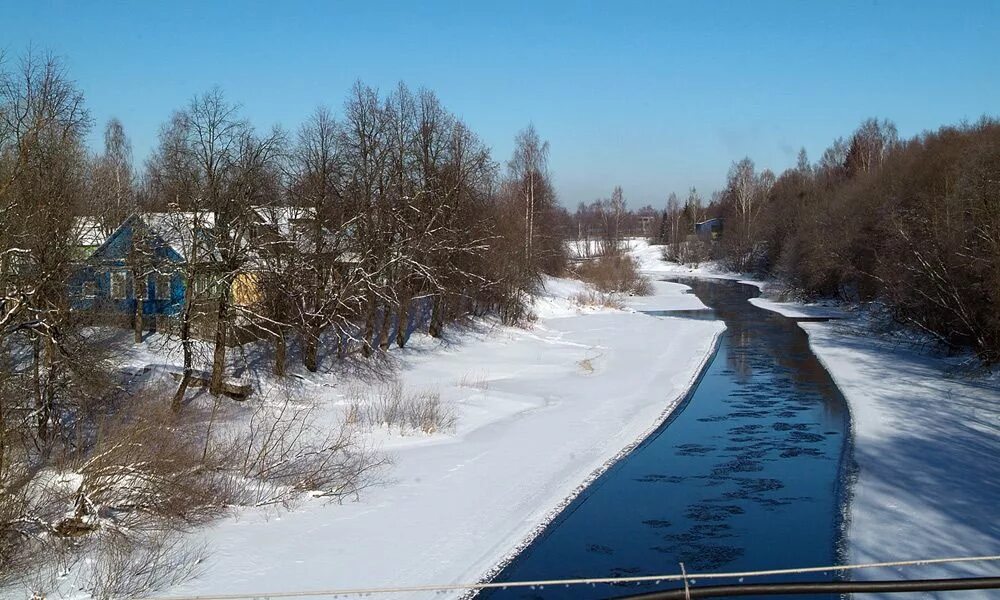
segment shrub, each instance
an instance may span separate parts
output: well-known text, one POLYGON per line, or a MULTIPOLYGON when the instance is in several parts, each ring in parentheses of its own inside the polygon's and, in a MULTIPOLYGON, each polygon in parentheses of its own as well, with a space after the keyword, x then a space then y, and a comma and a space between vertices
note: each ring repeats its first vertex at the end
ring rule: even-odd
POLYGON ((572 300, 578 305, 582 307, 598 307, 616 309, 624 308, 624 304, 616 294, 591 291, 576 294, 572 300))
POLYGON ((603 256, 593 260, 584 261, 577 269, 577 275, 583 280, 591 284, 598 290, 605 293, 624 293, 632 295, 648 295, 652 293, 652 285, 648 278, 641 274, 634 259, 627 255, 603 256))
MULTIPOLYGON (((228 420, 213 424, 223 411, 173 413, 166 398, 154 396, 132 399, 117 412, 99 418, 76 456, 56 457, 33 470, 4 471, 0 496, 0 586, 21 583, 40 593, 57 584, 54 575, 79 564, 77 585, 96 598, 138 596, 188 578, 200 564, 203 550, 189 545, 179 534, 190 526, 217 517, 233 507, 287 504, 305 493, 336 500, 352 494, 375 482, 374 474, 387 460, 361 446, 348 425, 317 424, 312 407, 265 397, 250 408, 251 414, 228 411, 228 420), (79 562, 87 551, 94 560, 79 562)), ((424 419, 433 407, 422 406, 417 418, 424 419)))
POLYGON ((356 389, 351 392, 352 399, 348 411, 348 421, 368 429, 378 427, 397 428, 401 434, 411 431, 421 431, 428 434, 453 428, 457 420, 452 407, 441 402, 439 393, 433 392, 406 393, 401 383, 392 382, 368 390, 356 389))

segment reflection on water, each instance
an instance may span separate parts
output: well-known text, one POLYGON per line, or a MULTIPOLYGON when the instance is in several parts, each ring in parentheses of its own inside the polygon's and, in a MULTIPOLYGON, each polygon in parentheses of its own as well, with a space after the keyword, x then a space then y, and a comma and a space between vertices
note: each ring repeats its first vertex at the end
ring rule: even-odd
MULTIPOLYGON (((679 572, 678 562, 684 562, 688 572, 745 570, 834 564, 838 558, 841 464, 849 428, 844 399, 809 348, 806 335, 792 320, 751 305, 747 299, 758 294, 754 287, 727 281, 683 280, 711 310, 663 312, 664 317, 724 319, 727 327, 717 352, 685 404, 660 430, 595 482, 560 515, 541 536, 499 574, 495 581, 662 574, 679 572)), ((493 590, 480 594, 479 598, 604 598, 676 586, 677 584, 493 590)), ((830 580, 833 572, 812 577, 830 580)), ((827 598, 836 596, 815 595, 798 597, 827 598)))

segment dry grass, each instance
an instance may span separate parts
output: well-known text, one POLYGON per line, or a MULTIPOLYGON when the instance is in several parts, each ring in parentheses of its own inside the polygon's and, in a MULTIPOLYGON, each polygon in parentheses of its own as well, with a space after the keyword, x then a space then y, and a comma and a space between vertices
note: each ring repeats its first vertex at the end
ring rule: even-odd
POLYGON ((355 389, 348 394, 351 400, 348 410, 348 422, 369 429, 377 427, 396 428, 400 434, 417 431, 429 434, 454 428, 457 418, 452 407, 441 402, 438 392, 407 393, 400 382, 392 382, 365 390, 355 389))
POLYGON ((588 356, 577 362, 577 364, 585 374, 592 374, 596 372, 596 361, 603 356, 603 353, 598 352, 598 353, 588 356))
POLYGON ((216 454, 225 458, 227 471, 238 474, 238 479, 243 481, 237 500, 240 504, 264 505, 269 504, 287 504, 306 491, 314 497, 325 497, 338 500, 346 496, 357 498, 362 490, 375 482, 377 472, 388 463, 388 459, 370 450, 357 438, 353 424, 346 421, 332 428, 316 424, 313 406, 297 404, 285 398, 281 403, 258 410, 251 419, 249 426, 236 432, 218 444, 216 454))
POLYGON ((651 282, 639 272, 638 267, 634 259, 627 255, 603 256, 602 257, 582 262, 577 269, 577 275, 603 293, 622 293, 632 295, 649 295, 653 292, 651 282))
POLYGON ((595 307, 615 309, 620 309, 624 308, 624 304, 617 294, 592 291, 576 294, 572 299, 574 303, 582 307, 595 307))
POLYGON ((487 374, 485 372, 481 373, 466 373, 458 380, 457 385, 458 387, 474 389, 485 392, 489 390, 490 386, 487 374))

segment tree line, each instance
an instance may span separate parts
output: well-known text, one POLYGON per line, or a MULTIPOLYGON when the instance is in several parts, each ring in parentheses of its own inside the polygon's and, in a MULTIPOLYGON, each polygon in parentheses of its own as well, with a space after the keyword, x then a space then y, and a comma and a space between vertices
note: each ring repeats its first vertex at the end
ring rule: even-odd
POLYGON ((801 150, 796 166, 776 176, 768 170, 758 171, 750 157, 733 164, 726 186, 707 212, 725 217, 725 233, 714 250, 729 268, 775 276, 806 297, 834 297, 853 302, 879 302, 895 320, 922 331, 952 348, 972 348, 984 362, 1000 361, 1000 121, 985 117, 977 122, 945 127, 901 140, 893 123, 886 120, 867 119, 847 138, 836 139, 815 164, 801 150))

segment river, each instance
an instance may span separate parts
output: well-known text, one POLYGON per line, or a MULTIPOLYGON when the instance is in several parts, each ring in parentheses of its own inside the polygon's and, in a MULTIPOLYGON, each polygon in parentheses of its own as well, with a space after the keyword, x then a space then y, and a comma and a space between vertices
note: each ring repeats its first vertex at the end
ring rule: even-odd
MULTIPOLYGON (((492 580, 496 582, 592 577, 676 574, 682 561, 688 573, 754 570, 837 564, 840 554, 851 427, 845 400, 808 345, 807 336, 794 320, 754 306, 747 301, 758 294, 755 287, 730 281, 682 280, 710 310, 652 313, 657 318, 707 318, 724 320, 726 327, 715 354, 681 406, 654 434, 590 485, 542 533, 492 580)), ((487 590, 478 598, 606 598, 679 586, 674 582, 621 586, 605 585, 487 590)), ((811 576, 759 579, 754 581, 831 580, 835 573, 819 573, 811 576)), ((837 596, 815 595, 796 598, 829 598, 837 596)))

